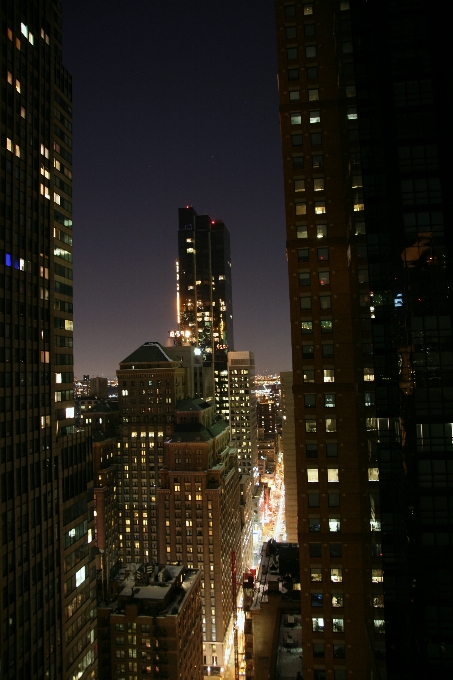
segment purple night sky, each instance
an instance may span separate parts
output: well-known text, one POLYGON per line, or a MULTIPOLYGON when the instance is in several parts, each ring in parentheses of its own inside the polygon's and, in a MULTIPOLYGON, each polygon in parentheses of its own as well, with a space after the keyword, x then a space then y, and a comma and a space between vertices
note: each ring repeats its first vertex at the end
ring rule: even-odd
POLYGON ((258 372, 287 370, 291 369, 288 291, 285 253, 284 203, 278 109, 276 53, 273 0, 129 0, 63 0, 63 63, 73 76, 73 151, 75 374, 114 376, 119 362, 145 341, 167 342, 168 331, 176 327, 175 292, 175 259, 177 255, 178 206, 192 205, 199 214, 208 214, 225 222, 231 234, 235 350, 254 350, 258 372))

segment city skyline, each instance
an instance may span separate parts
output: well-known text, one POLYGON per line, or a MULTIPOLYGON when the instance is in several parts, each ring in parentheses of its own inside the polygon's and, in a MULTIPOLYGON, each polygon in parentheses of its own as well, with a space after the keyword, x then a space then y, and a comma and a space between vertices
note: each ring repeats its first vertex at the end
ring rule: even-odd
POLYGON ((231 234, 234 289, 235 348, 254 350, 259 373, 290 369, 289 315, 285 263, 284 228, 273 3, 268 0, 246 6, 236 2, 209 7, 200 2, 153 7, 148 3, 137 3, 133 13, 118 3, 64 3, 63 29, 65 33, 64 57, 74 81, 74 157, 74 230, 78 235, 75 246, 75 375, 96 374, 113 377, 120 361, 134 347, 148 341, 166 343, 168 333, 176 324, 175 263, 178 254, 176 228, 178 207, 191 205, 226 223, 231 234), (236 26, 239 9, 242 17, 241 26, 236 26))

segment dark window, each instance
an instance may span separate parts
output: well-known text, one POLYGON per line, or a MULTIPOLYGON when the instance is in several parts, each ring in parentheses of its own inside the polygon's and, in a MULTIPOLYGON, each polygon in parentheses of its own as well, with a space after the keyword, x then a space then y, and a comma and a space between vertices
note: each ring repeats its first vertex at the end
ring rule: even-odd
MULTIPOLYGON (((320 497, 318 493, 309 493, 308 496, 308 506, 311 507, 319 507, 320 503, 320 497)), ((331 495, 335 495, 339 497, 339 494, 329 494, 329 496, 331 495)))
POLYGON ((303 138, 302 134, 293 134, 292 136, 291 134, 292 146, 294 147, 303 145, 303 138))
POLYGON ((344 670, 335 670, 334 673, 334 680, 346 680, 346 671, 344 670))
POLYGON ((291 17, 296 16, 296 12, 295 5, 287 5, 286 7, 285 5, 284 11, 285 17, 291 17))
POLYGON ((304 406, 307 408, 312 408, 316 407, 316 394, 305 394, 304 397, 304 406))
POLYGON ((305 249, 298 249, 298 261, 301 262, 308 262, 309 260, 309 249, 307 248, 305 249))
POLYGON ((289 47, 291 48, 287 48, 287 59, 290 60, 296 60, 298 56, 298 54, 297 47, 289 47))
POLYGON ((331 543, 330 546, 330 557, 332 557, 337 558, 342 557, 342 544, 340 543, 331 543))
POLYGON ((319 78, 318 77, 318 71, 317 67, 309 67, 306 69, 307 79, 311 80, 319 78))
POLYGON ((311 297, 309 296, 303 296, 305 297, 300 297, 300 309, 305 310, 311 310, 312 306, 311 301, 311 297))
POLYGON ((323 606, 323 594, 313 593, 311 595, 311 606, 314 607, 319 607, 323 606))
POLYGON ((322 356, 325 358, 332 358, 334 355, 334 345, 332 344, 324 344, 326 345, 322 345, 322 356))
POLYGON ((308 58, 315 58, 316 56, 316 46, 314 45, 310 45, 305 47, 305 56, 308 58))
POLYGON ((318 272, 318 280, 320 285, 323 286, 330 285, 330 273, 331 272, 328 271, 324 272, 318 272))
POLYGON ((316 658, 324 658, 325 656, 325 647, 323 643, 313 643, 313 657, 316 658))
POLYGON ((321 145, 322 141, 322 134, 320 133, 311 133, 310 136, 312 145, 321 145))
POLYGON ((297 35, 297 31, 296 26, 288 26, 290 27, 286 27, 285 32, 286 30, 286 38, 288 39, 295 38, 297 35))
POLYGON ((327 444, 326 445, 326 456, 329 457, 338 457, 338 444, 336 443, 329 443, 327 444))
POLYGON ((313 23, 309 23, 311 24, 305 24, 304 28, 304 32, 305 36, 311 36, 315 35, 315 24, 313 23))
POLYGON ((291 68, 293 69, 288 69, 288 81, 294 81, 299 79, 299 69, 297 68, 291 68))
POLYGON ((340 494, 338 493, 329 493, 328 496, 328 503, 329 507, 339 507, 340 505, 340 494))
POLYGON ((312 155, 312 167, 315 168, 322 168, 323 166, 323 156, 322 154, 312 155))
POLYGON ((303 345, 302 348, 302 356, 305 358, 313 358, 314 354, 314 346, 312 345, 303 345))
POLYGON ((325 669, 314 669, 314 680, 326 680, 326 673, 325 669))
POLYGON ((312 557, 321 557, 322 553, 321 552, 321 543, 310 543, 309 546, 309 556, 312 557))
POLYGON ((309 286, 310 284, 310 273, 308 272, 299 272, 299 285, 302 286, 309 286))
POLYGON ((317 251, 317 259, 320 261, 328 261, 329 259, 329 252, 328 248, 318 248, 317 251))
POLYGON ((304 157, 302 156, 293 156, 293 168, 296 169, 303 169, 304 167, 304 157))
POLYGON ((309 531, 312 532, 319 532, 320 530, 320 518, 318 517, 316 518, 309 518, 309 531))
POLYGON ((334 658, 345 658, 345 645, 335 644, 333 646, 333 654, 334 658))
POLYGON ((317 444, 307 444, 306 447, 306 457, 309 458, 317 458, 318 456, 318 449, 317 444))

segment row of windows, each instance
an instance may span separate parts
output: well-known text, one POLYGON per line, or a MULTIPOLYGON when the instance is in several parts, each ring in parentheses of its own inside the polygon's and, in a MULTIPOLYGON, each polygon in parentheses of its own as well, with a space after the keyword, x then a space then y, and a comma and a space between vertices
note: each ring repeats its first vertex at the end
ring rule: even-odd
MULTIPOLYGON (((333 329, 333 321, 330 319, 320 319, 320 325, 321 333, 332 333, 333 329)), ((301 323, 301 331, 303 335, 313 334, 313 321, 309 320, 302 320, 301 323)), ((314 382, 314 374, 312 379, 310 379, 308 374, 306 381, 304 376, 304 382, 314 382)))
MULTIPOLYGON (((312 299, 310 295, 306 294, 300 297, 300 310, 312 310, 312 299)), ((331 298, 331 295, 319 295, 319 305, 322 310, 326 309, 330 309, 332 307, 331 298)))
MULTIPOLYGON (((299 133, 291 134, 291 143, 293 147, 303 147, 303 134, 299 133)), ((322 132, 314 132, 310 134, 310 141, 312 146, 318 146, 322 144, 322 132)))

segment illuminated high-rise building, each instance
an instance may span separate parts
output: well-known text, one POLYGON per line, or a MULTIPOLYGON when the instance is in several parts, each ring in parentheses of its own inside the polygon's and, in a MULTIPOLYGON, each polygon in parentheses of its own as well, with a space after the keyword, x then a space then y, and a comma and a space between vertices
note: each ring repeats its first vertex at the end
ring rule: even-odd
POLYGON ((237 449, 239 471, 243 474, 251 474, 255 479, 257 476, 257 403, 255 385, 255 364, 254 353, 250 351, 233 351, 228 353, 228 372, 229 388, 231 441, 237 449))
POLYGON ((385 0, 379 3, 358 0, 276 1, 280 110, 283 154, 291 324, 298 515, 302 600, 303 677, 308 678, 387 678, 395 680, 451 674, 453 662, 451 563, 453 518, 451 481, 453 402, 452 317, 451 287, 453 252, 449 234, 452 136, 447 101, 451 100, 449 15, 446 2, 429 8, 419 0, 385 0))
POLYGON ((227 353, 234 348, 230 244, 230 235, 224 223, 219 220, 213 220, 207 215, 198 215, 192 207, 179 208, 177 280, 177 295, 179 336, 175 341, 181 344, 191 344, 196 346, 202 351, 204 371, 204 399, 214 399, 217 413, 227 420, 229 419, 227 353))
POLYGON ((0 207, 0 497, 2 518, 1 539, 1 603, 0 676, 6 679, 84 679, 96 677, 94 625, 96 599, 92 494, 93 490, 91 442, 83 432, 75 432, 73 378, 72 191, 72 80, 61 61, 61 1, 3 0, 0 11, 2 67, 1 74, 0 207))

